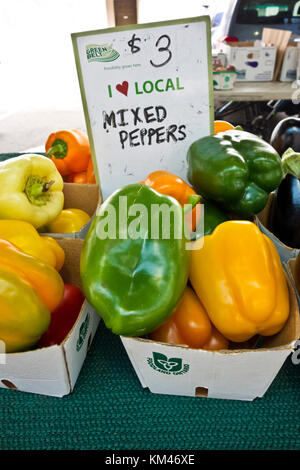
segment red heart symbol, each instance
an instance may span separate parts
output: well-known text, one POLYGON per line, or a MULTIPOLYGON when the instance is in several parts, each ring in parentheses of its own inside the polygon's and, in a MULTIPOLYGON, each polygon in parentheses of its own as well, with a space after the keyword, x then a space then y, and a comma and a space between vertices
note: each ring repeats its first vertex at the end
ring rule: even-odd
POLYGON ((116 87, 117 91, 118 91, 126 96, 127 96, 128 92, 129 83, 127 81, 123 81, 123 83, 121 84, 117 84, 116 87))

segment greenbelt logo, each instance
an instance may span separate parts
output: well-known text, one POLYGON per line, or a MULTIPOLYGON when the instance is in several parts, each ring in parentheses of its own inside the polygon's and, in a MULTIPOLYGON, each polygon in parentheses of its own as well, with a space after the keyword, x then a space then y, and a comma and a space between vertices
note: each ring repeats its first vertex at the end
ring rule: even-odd
POLYGON ((153 358, 147 358, 148 364, 155 370, 162 373, 170 375, 181 375, 189 371, 189 364, 183 364, 181 358, 168 358, 163 353, 153 352, 153 358))
POLYGON ((78 352, 81 348, 84 342, 85 338, 87 334, 89 323, 90 318, 90 314, 88 312, 85 318, 80 327, 79 336, 76 345, 76 349, 78 352))
POLYGON ((115 60, 119 57, 119 53, 115 50, 113 49, 111 45, 106 44, 100 45, 92 44, 86 46, 86 53, 88 62, 110 62, 115 60))

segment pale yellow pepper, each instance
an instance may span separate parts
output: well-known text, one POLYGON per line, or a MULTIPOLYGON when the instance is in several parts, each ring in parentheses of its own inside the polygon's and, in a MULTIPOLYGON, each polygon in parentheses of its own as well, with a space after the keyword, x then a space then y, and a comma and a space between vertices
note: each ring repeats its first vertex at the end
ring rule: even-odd
POLYGON ((28 222, 17 220, 0 220, 0 238, 10 242, 25 253, 32 255, 53 267, 59 271, 62 267, 64 263, 65 257, 64 251, 58 243, 53 238, 40 236, 36 229, 28 222))
POLYGON ((232 220, 220 224, 211 235, 205 236, 203 248, 201 238, 196 241, 191 255, 190 280, 195 291, 205 308, 213 324, 226 338, 234 342, 243 342, 258 334, 265 336, 274 335, 282 329, 289 315, 289 293, 285 276, 278 253, 272 241, 260 231, 254 223, 247 221, 232 220))
POLYGON ((55 165, 49 158, 36 154, 26 154, 13 158, 0 162, 0 219, 6 219, 23 220, 32 224, 35 228, 39 228, 49 223, 56 218, 63 208, 64 203, 63 184, 63 180, 55 165))

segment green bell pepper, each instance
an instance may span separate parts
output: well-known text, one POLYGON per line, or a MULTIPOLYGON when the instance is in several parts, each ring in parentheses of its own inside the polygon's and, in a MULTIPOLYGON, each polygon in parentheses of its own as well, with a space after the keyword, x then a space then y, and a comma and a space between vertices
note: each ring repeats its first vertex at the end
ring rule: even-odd
MULTIPOLYGON (((198 139, 190 147, 187 154, 188 168, 188 179, 198 194, 219 204, 229 212, 241 217, 251 217, 261 211, 265 206, 270 192, 276 189, 287 172, 291 172, 291 166, 288 158, 282 161, 274 148, 260 138, 248 132, 235 129, 198 139)), ((299 163, 294 161, 293 166, 294 176, 299 177, 299 163)))
POLYGON ((180 300, 188 280, 190 253, 185 247, 186 239, 183 235, 184 227, 184 215, 182 206, 174 198, 159 193, 144 184, 137 183, 126 186, 114 192, 100 207, 92 223, 84 243, 81 256, 81 279, 85 296, 102 318, 107 328, 116 334, 130 336, 143 336, 154 330, 171 315, 180 300), (162 215, 155 218, 150 210, 155 206, 169 208, 174 214, 170 219, 170 238, 164 228, 162 215), (138 236, 132 236, 132 228, 139 228, 138 236), (178 233, 176 220, 180 220, 180 234, 178 233), (127 197, 127 207, 124 206, 122 197, 127 197), (108 223, 116 221, 116 230, 108 223), (136 218, 136 209, 137 207, 140 217, 136 218), (108 236, 105 238, 104 227, 108 236), (125 222, 121 224, 122 217, 125 222), (110 213, 111 219, 107 219, 110 213))
POLYGON ((211 234, 218 225, 226 221, 230 220, 228 216, 218 207, 214 204, 208 201, 203 201, 204 207, 204 231, 203 235, 207 235, 211 234))

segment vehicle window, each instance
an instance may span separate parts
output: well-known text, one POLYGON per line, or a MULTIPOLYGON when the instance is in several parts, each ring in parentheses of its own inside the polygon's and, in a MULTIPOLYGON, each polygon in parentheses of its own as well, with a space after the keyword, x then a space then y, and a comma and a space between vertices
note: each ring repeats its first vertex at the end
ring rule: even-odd
POLYGON ((259 23, 266 24, 277 24, 300 23, 300 0, 274 0, 269 2, 265 0, 245 0, 241 2, 238 10, 236 22, 240 24, 255 24, 259 23))
POLYGON ((219 12, 215 14, 212 19, 211 22, 212 27, 216 27, 220 25, 223 15, 223 12, 219 12))

